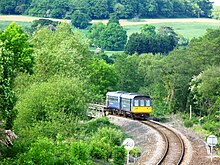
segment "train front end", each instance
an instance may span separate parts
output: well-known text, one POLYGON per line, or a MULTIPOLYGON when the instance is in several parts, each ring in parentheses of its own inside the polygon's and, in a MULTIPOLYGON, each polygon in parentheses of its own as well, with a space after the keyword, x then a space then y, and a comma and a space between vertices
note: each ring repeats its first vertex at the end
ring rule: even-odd
POLYGON ((138 114, 142 116, 149 116, 150 112, 151 114, 153 110, 152 107, 152 101, 150 97, 148 96, 135 96, 133 99, 133 104, 132 113, 138 115, 138 114))

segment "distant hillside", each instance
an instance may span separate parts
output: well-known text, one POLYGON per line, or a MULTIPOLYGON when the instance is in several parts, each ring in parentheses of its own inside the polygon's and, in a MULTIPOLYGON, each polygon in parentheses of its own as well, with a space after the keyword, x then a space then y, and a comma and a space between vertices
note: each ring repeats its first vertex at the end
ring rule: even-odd
POLYGON ((73 13, 77 10, 79 10, 84 13, 87 14, 90 19, 107 19, 112 14, 114 14, 120 18, 126 18, 124 19, 133 18, 164 18, 203 17, 208 17, 211 15, 212 3, 208 0, 116 0, 54 0, 27 0, 23 1, 13 0, 0 0, 0 14, 23 14, 33 16, 45 17, 60 18, 65 18, 70 19, 73 13))

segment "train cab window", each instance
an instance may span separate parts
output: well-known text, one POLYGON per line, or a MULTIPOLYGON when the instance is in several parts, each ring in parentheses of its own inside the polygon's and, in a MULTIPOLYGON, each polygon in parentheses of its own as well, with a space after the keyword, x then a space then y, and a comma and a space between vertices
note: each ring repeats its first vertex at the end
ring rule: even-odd
POLYGON ((146 100, 146 106, 151 106, 151 100, 146 100))
POLYGON ((140 100, 140 106, 145 106, 145 100, 140 100))
POLYGON ((134 100, 134 106, 139 106, 139 100, 134 100))

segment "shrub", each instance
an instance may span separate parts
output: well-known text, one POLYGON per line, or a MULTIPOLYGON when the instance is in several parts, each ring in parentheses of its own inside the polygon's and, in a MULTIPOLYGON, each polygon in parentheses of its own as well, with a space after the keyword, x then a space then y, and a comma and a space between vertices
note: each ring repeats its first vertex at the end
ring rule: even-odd
POLYGON ((50 139, 43 137, 45 138, 40 138, 34 143, 32 145, 26 156, 26 162, 24 163, 33 164, 54 164, 54 155, 55 147, 52 141, 48 140, 50 139))
POLYGON ((101 140, 111 145, 121 145, 122 140, 123 138, 123 134, 119 131, 113 128, 104 127, 106 128, 102 128, 98 129, 98 131, 94 134, 96 135, 94 135, 97 140, 101 140))
POLYGON ((90 147, 91 152, 90 154, 92 158, 96 159, 105 160, 103 161, 108 161, 108 158, 110 158, 112 154, 112 146, 107 143, 103 141, 98 140, 94 140, 90 143, 91 149, 90 147))
POLYGON ((89 156, 89 149, 87 144, 81 141, 79 142, 73 142, 71 145, 71 155, 70 157, 72 162, 76 161, 76 160, 80 162, 86 162, 88 160, 89 156))
POLYGON ((190 120, 185 120, 183 124, 184 124, 184 126, 188 128, 193 126, 193 122, 190 120))
POLYGON ((126 157, 126 151, 124 147, 122 146, 116 146, 116 148, 115 146, 112 154, 113 160, 113 164, 116 165, 123 165, 125 163, 126 157))
POLYGON ((34 20, 31 26, 33 30, 33 31, 37 29, 38 26, 44 26, 53 25, 55 28, 58 24, 58 22, 46 19, 40 19, 38 20, 34 20))
POLYGON ((220 124, 218 123, 212 122, 214 121, 210 122, 211 121, 204 123, 202 126, 202 128, 209 131, 213 133, 216 133, 217 132, 219 127, 220 127, 220 124))
POLYGON ((15 128, 22 128, 32 126, 42 121, 51 121, 55 119, 61 115, 61 114, 65 114, 66 116, 82 118, 86 116, 86 96, 81 82, 76 79, 60 78, 60 79, 31 86, 29 90, 22 96, 22 98, 15 108, 17 109, 19 113, 17 118, 15 122, 15 128))
POLYGON ((134 157, 139 157, 141 154, 140 148, 139 147, 135 147, 130 151, 130 155, 134 157))
POLYGON ((91 119, 88 123, 87 121, 83 126, 84 131, 85 130, 87 134, 91 134, 97 132, 99 128, 100 129, 106 127, 117 128, 118 128, 118 127, 110 123, 109 119, 106 117, 101 117, 103 118, 99 118, 92 120, 91 119))

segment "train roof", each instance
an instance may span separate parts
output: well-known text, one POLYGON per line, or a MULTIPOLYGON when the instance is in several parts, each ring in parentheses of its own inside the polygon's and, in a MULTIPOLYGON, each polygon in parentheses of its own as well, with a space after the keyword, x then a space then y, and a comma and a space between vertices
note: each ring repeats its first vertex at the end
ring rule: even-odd
POLYGON ((107 92, 106 96, 107 95, 108 96, 114 96, 119 97, 124 93, 128 93, 124 91, 113 91, 111 92, 107 92))
POLYGON ((107 92, 107 94, 105 95, 109 96, 113 96, 120 97, 128 99, 134 99, 136 97, 140 97, 151 98, 149 96, 137 94, 138 93, 130 93, 123 91, 115 91, 113 92, 107 92))
POLYGON ((140 94, 130 93, 125 93, 120 96, 123 98, 132 99, 136 97, 137 96, 142 96, 140 94))
POLYGON ((131 93, 125 93, 121 95, 121 98, 129 99, 140 98, 151 98, 149 96, 137 94, 131 93))

